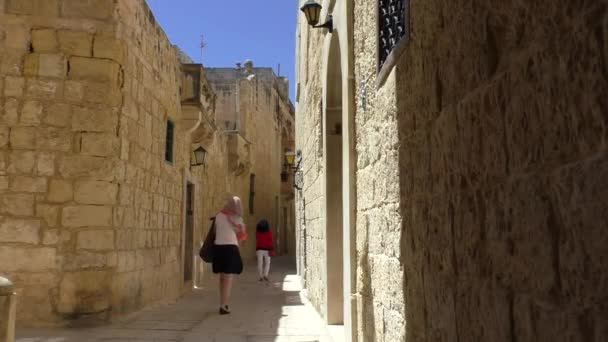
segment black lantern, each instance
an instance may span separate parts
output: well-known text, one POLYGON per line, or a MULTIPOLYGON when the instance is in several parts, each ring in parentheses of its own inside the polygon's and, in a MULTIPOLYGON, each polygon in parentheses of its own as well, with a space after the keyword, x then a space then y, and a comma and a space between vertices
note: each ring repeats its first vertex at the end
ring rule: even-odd
POLYGON ((193 151, 194 157, 193 163, 190 164, 193 166, 205 165, 205 160, 207 153, 207 151, 201 146, 198 147, 198 148, 193 151))
POLYGON ((333 19, 331 15, 328 15, 327 21, 322 25, 318 25, 322 8, 322 6, 314 0, 309 0, 301 7, 301 11, 305 14, 308 24, 315 28, 328 28, 329 32, 333 32, 333 19))

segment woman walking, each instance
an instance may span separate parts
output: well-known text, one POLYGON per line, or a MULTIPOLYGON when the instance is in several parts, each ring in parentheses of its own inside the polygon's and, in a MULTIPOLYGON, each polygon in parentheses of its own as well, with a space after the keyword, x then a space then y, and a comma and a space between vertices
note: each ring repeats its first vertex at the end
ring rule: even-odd
POLYGON ((245 226, 243 222, 241 201, 239 197, 234 196, 230 196, 224 208, 215 217, 216 234, 212 268, 214 273, 219 275, 220 306, 219 313, 222 315, 230 314, 230 310, 228 304, 232 287, 234 274, 242 274, 243 264, 239 249, 239 242, 244 241, 247 237, 245 226))
POLYGON ((257 224, 256 231, 256 250, 258 266, 259 277, 260 277, 259 281, 269 281, 268 277, 270 269, 271 256, 275 255, 274 254, 273 241, 273 236, 270 230, 269 224, 267 220, 263 219, 257 224))

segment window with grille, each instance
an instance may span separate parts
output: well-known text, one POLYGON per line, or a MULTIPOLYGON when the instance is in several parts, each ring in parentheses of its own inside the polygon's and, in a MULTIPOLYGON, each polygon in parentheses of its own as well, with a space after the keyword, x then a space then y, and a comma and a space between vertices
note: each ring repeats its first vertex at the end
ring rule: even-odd
POLYGON ((402 47, 409 38, 409 0, 378 0, 378 70, 380 71, 390 60, 391 54, 402 47))
POLYGON ((172 163, 173 162, 173 158, 174 132, 174 124, 171 120, 167 120, 166 130, 165 151, 165 160, 168 162, 172 163))

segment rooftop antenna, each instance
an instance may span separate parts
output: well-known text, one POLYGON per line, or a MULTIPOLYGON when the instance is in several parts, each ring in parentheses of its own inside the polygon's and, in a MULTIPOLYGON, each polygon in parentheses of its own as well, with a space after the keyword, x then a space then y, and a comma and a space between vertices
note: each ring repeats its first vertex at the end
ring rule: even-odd
POLYGON ((199 46, 201 51, 200 58, 200 62, 202 65, 203 61, 203 51, 207 46, 207 42, 205 40, 203 35, 201 35, 200 38, 200 44, 199 46))

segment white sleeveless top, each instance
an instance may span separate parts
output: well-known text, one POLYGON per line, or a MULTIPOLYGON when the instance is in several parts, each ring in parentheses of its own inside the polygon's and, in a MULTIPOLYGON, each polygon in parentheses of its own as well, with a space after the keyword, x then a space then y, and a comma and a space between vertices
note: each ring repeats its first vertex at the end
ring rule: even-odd
MULTIPOLYGON (((220 212, 216 216, 215 222, 216 228, 216 235, 215 244, 220 245, 238 245, 238 241, 236 233, 240 230, 231 224, 228 220, 226 214, 220 212)), ((234 221, 238 224, 244 225, 242 217, 237 216, 233 216, 232 219, 234 221)))

